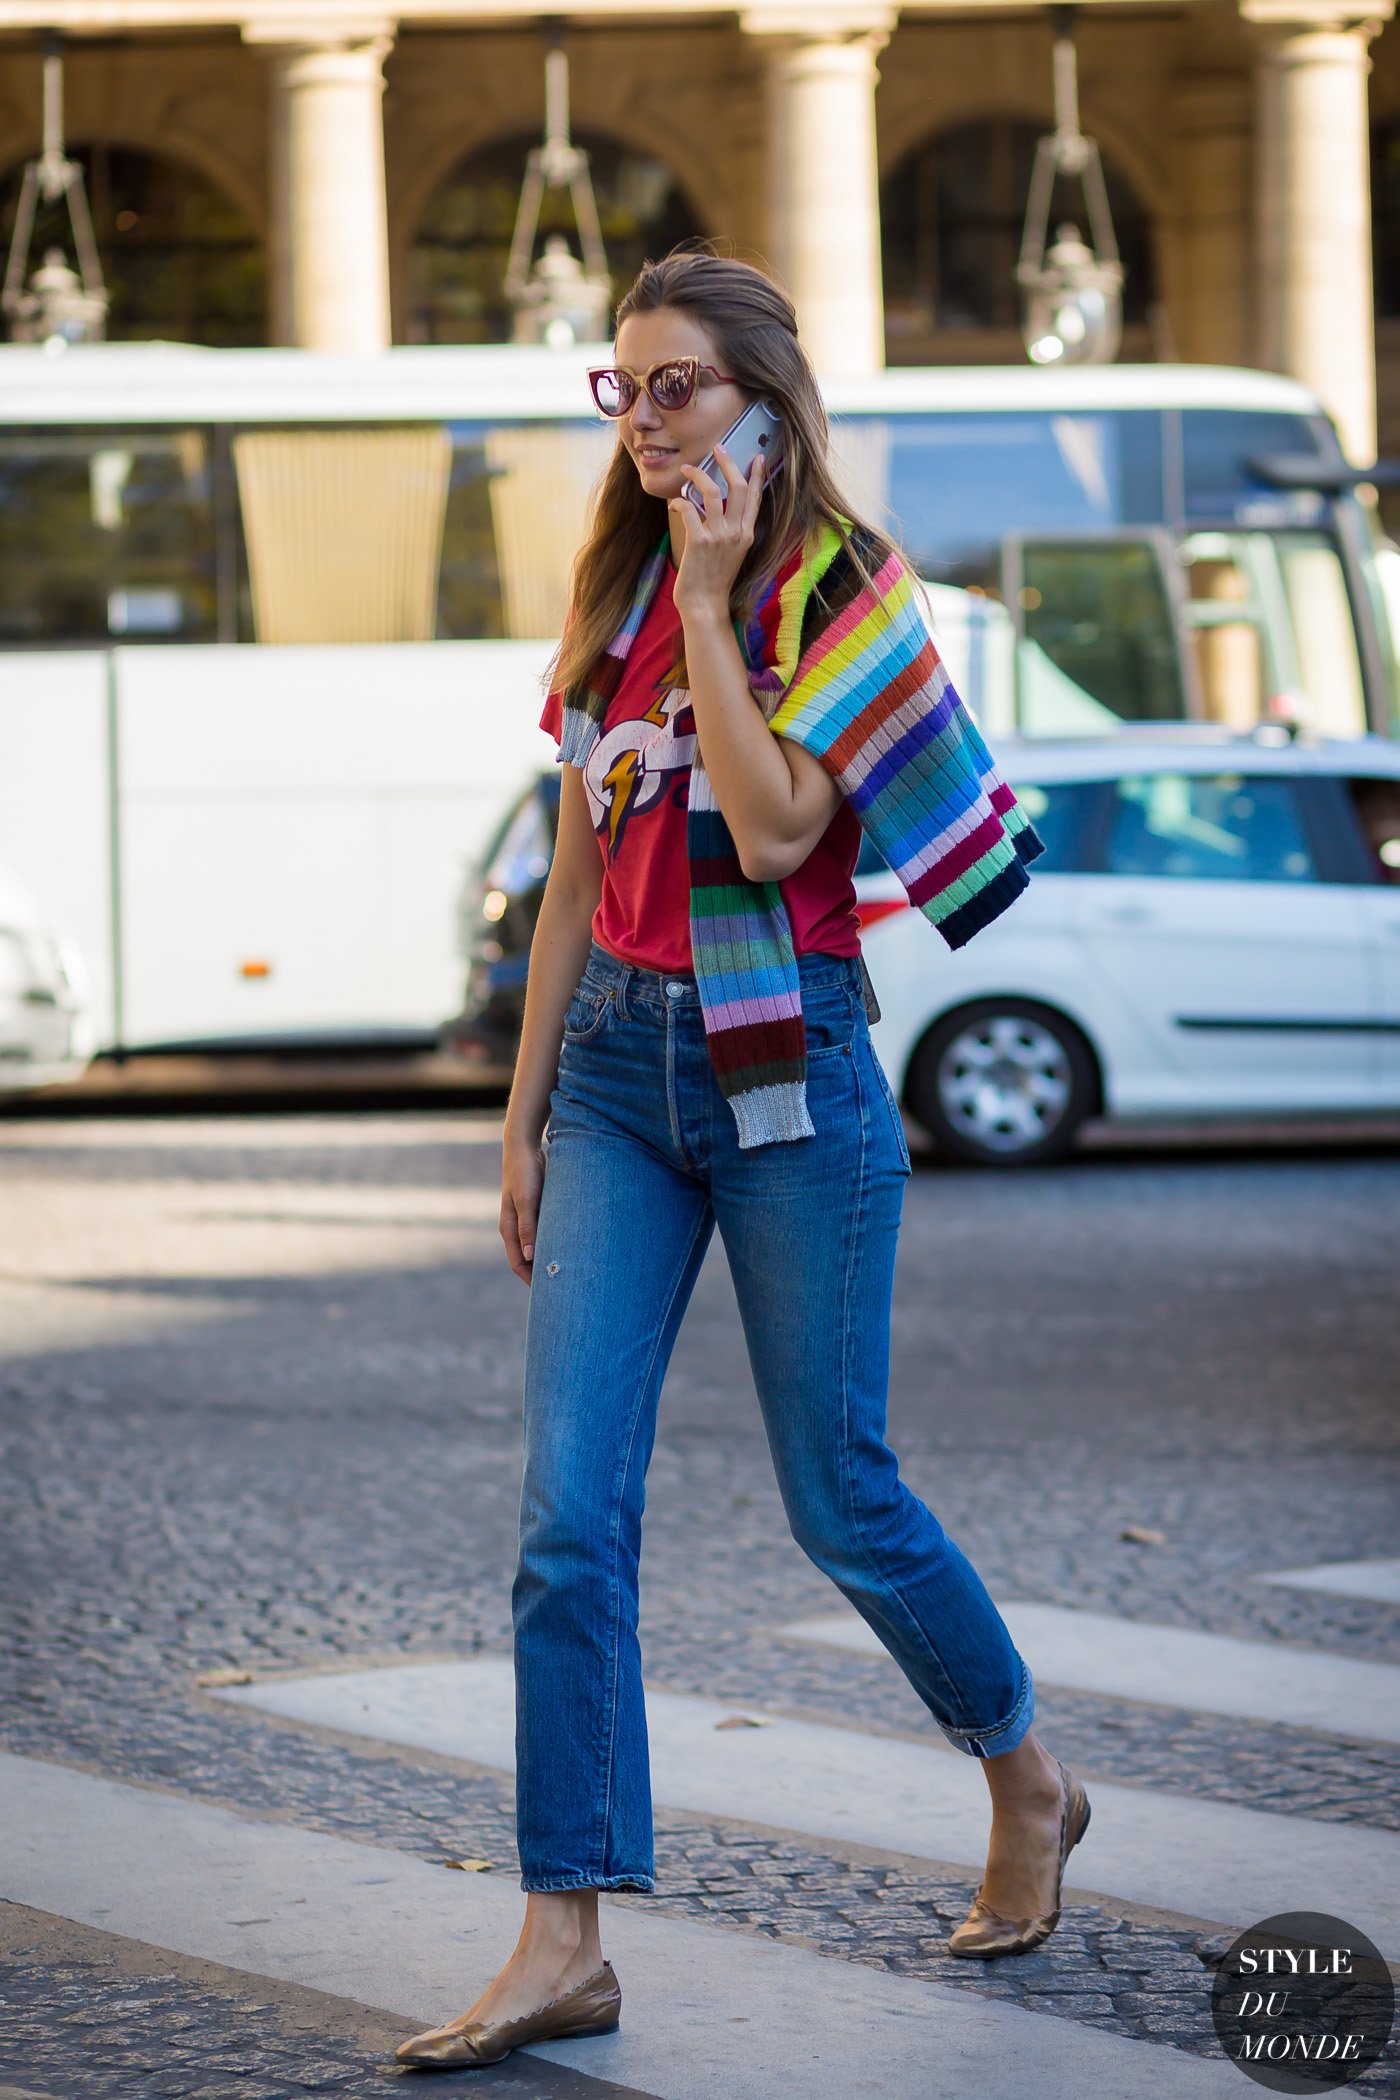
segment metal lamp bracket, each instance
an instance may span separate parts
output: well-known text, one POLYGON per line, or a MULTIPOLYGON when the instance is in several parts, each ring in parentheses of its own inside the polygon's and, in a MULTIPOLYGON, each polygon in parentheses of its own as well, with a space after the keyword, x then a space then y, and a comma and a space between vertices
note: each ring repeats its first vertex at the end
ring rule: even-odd
POLYGON ((608 280, 608 265, 585 151, 572 144, 569 136, 568 61, 556 31, 545 59, 546 118, 544 143, 530 150, 503 284, 507 297, 517 305, 525 299, 543 197, 549 188, 568 188, 581 245, 584 271, 589 278, 608 280))
POLYGON ((13 320, 24 319, 36 296, 24 289, 29 253, 39 202, 49 205, 65 199, 84 296, 96 321, 106 314, 107 295, 90 214, 82 167, 65 154, 63 134, 63 77, 60 51, 56 39, 46 40, 43 52, 43 119, 41 155, 24 167, 14 228, 0 298, 0 307, 13 320))
POLYGON ((1109 269, 1121 267, 1098 145, 1080 132, 1079 121, 1076 49, 1073 30, 1073 8, 1058 5, 1051 11, 1054 30, 1053 69, 1055 131, 1037 143, 1016 276, 1023 285, 1038 282, 1043 269, 1055 182, 1061 175, 1079 179, 1090 240, 1097 262, 1109 269))

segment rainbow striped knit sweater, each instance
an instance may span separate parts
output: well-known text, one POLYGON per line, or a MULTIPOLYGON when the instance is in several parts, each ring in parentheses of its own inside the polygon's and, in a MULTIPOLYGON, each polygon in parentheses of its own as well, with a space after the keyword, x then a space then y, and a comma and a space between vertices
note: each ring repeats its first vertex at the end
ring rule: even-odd
MULTIPOLYGON (((955 949, 1007 908, 1028 884, 1026 865, 1045 850, 946 674, 925 621, 917 586, 899 555, 890 553, 866 587, 836 528, 827 526, 804 560, 799 552, 779 571, 739 636, 754 693, 773 730, 819 757, 911 899, 955 949)), ((718 1082, 736 1118, 741 1149, 814 1135, 805 1097, 806 1058, 797 963, 779 884, 748 880, 698 754, 692 764, 687 825, 692 953, 709 1048, 718 1082)), ((629 615, 589 683, 564 692, 560 761, 584 765, 668 559, 664 540, 643 569, 629 615)), ((853 540, 868 570, 879 550, 857 533, 853 540)))

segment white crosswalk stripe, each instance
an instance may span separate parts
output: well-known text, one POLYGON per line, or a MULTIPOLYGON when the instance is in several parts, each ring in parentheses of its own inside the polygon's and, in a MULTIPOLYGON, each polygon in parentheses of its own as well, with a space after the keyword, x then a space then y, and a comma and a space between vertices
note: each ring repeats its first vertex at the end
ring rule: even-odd
POLYGON ((1400 1559, 1374 1559, 1348 1563, 1333 1563, 1260 1575, 1255 1579, 1273 1586, 1302 1588, 1400 1606, 1400 1559))
MULTIPOLYGON (((1015 1642, 1029 1659, 1038 1683, 1391 1743, 1400 1743, 1400 1667, 1352 1659, 1278 1642, 1266 1643, 1129 1620, 1089 1610, 997 1600, 1015 1642)), ((862 1652, 886 1654, 874 1631, 851 1610, 794 1623, 776 1629, 780 1634, 862 1652)))
MULTIPOLYGON (((647 1696, 653 1794, 661 1804, 963 1865, 975 1871, 986 1854, 987 1795, 971 1760, 923 1742, 779 1718, 759 1729, 717 1729, 719 1720, 757 1710, 653 1690, 647 1696)), ((1361 1926, 1386 1952, 1400 1956, 1400 1835, 1279 1815, 1146 1789, 1095 1782, 1090 1837, 1072 1856, 1066 1886, 1229 1926, 1243 1926, 1278 1911, 1306 1908, 1341 1916, 1361 1926)), ((472 1661, 271 1680, 219 1694, 233 1702, 317 1725, 510 1771, 514 1757, 513 1673, 508 1659, 481 1658, 472 1661)))
MULTIPOLYGON (((0 1824, 14 1832, 0 1893, 13 1902, 226 1967, 431 2022, 458 2005, 473 1978, 491 1972, 518 1925, 523 1898, 512 1880, 445 1875, 422 1861, 0 1753, 0 1824)), ((1236 2068, 947 1987, 777 1945, 753 1935, 612 1904, 605 1937, 624 1984, 625 2021, 618 2035, 544 2047, 536 2054, 660 2100, 831 2100, 831 2093, 1020 2096, 1032 2084, 1050 2100, 1075 2100, 1085 2090, 1129 2100, 1225 2100, 1239 2089, 1236 2068)), ((661 1806, 978 1871, 986 1851, 988 1800, 972 1763, 941 1743, 799 1721, 701 1697, 647 1691, 653 1794, 661 1806), (766 1725, 721 1729, 738 1714, 766 1725)), ((1065 1898, 1123 1903, 1222 1930, 1280 1911, 1307 1909, 1344 1916, 1400 1958, 1400 1836, 1091 1778, 1094 1817, 1087 1843, 1072 1855, 1065 1898)), ((1400 1741, 1400 1671, 1278 1643, 1247 1642, 1039 1604, 1001 1606, 1042 1683, 1375 1739, 1400 1741)), ((514 1686, 509 1660, 494 1657, 277 1678, 214 1693, 235 1707, 509 1772, 514 1762, 514 1686)), ((849 1613, 775 1627, 777 1637, 885 1653, 861 1620, 849 1613)), ((1377 1596, 1377 1563, 1261 1577, 1377 1596)))
MULTIPOLYGON (((396 1854, 0 1753, 0 1820, 10 1832, 2 1890, 9 1900, 177 1953, 382 2008, 429 2025, 459 2007, 470 1979, 490 1972, 515 1932, 523 1900, 517 1888, 489 1877, 453 1875, 396 1854)), ((531 2052, 665 2100, 852 2100, 904 2094, 926 2100, 1023 2100, 1028 2090, 1055 2100, 1239 2100, 1239 2072, 1233 2064, 1120 2038, 963 1991, 836 1960, 754 1936, 610 1905, 605 1936, 625 1994, 620 2032, 531 2052)))

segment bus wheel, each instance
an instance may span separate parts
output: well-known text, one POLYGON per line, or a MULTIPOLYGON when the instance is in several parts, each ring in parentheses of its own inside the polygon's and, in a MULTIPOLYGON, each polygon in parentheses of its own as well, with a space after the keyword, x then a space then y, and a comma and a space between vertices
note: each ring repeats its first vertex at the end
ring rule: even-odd
POLYGON ((1100 1105, 1099 1074, 1094 1054, 1077 1028, 1062 1015, 1028 1001, 1009 997, 981 999, 943 1017, 925 1036, 912 1056, 905 1085, 910 1111, 939 1149, 979 1165, 1019 1165, 1046 1162, 1065 1155, 1084 1120, 1100 1105))

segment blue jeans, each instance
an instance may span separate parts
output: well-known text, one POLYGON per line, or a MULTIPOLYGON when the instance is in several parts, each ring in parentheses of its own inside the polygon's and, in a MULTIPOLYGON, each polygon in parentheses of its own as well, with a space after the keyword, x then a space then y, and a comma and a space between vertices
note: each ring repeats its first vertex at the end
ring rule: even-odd
POLYGON ((520 1554, 512 1595, 515 1640, 518 1840, 524 1890, 655 1888, 651 1795, 638 1631, 638 1570, 644 1490, 664 1372, 715 1224, 726 1250, 777 1480, 795 1539, 874 1629, 950 1741, 978 1758, 1011 1751, 1032 1725, 1032 1679, 980 1578, 925 1505, 902 1482, 885 1434, 892 1289, 899 1218, 909 1159, 896 1106, 871 1045, 856 960, 817 955, 800 959, 813 1137, 740 1151, 735 1123, 711 1069, 694 977, 667 978, 622 962, 595 944, 568 1013, 549 1120, 527 1332, 520 1554))

